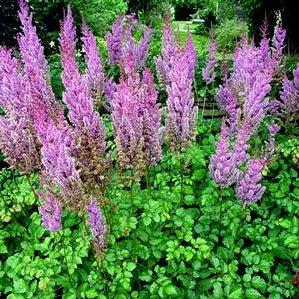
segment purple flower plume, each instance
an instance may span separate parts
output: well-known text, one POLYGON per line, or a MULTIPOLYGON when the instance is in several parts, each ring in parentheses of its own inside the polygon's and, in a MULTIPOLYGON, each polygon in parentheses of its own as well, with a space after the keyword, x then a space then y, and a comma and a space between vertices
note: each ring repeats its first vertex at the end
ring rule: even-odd
POLYGON ((236 182, 239 172, 234 158, 233 152, 230 148, 230 134, 229 130, 226 125, 224 117, 222 121, 221 134, 219 139, 216 143, 216 153, 211 156, 209 168, 211 176, 216 183, 222 187, 229 186, 236 182))
POLYGON ((291 116, 295 115, 299 113, 299 64, 297 64, 297 66, 293 73, 294 78, 293 81, 289 80, 285 75, 282 86, 282 92, 280 93, 280 97, 281 101, 280 106, 281 109, 283 114, 291 116))
POLYGON ((55 99, 50 83, 50 77, 48 68, 44 53, 44 51, 36 32, 36 28, 33 24, 32 20, 32 16, 29 12, 29 7, 24 0, 19 0, 19 4, 20 8, 19 17, 21 21, 23 33, 18 35, 18 42, 22 59, 24 63, 24 71, 30 85, 31 99, 31 116, 36 124, 40 121, 39 112, 45 117, 44 122, 47 122, 49 117, 58 123, 63 122, 63 111, 62 107, 55 99))
POLYGON ((214 35, 213 34, 210 38, 208 49, 208 57, 205 68, 202 71, 202 75, 207 84, 211 84, 215 79, 216 74, 215 73, 215 67, 217 66, 216 49, 216 40, 214 35))
POLYGON ((41 216, 42 221, 42 225, 51 232, 59 231, 61 228, 61 222, 62 208, 60 202, 56 200, 52 193, 47 192, 42 194, 40 197, 43 197, 42 204, 38 209, 39 212, 41 216))
POLYGON ((192 80, 189 76, 188 55, 183 53, 173 61, 172 69, 169 74, 170 84, 167 88, 168 99, 167 100, 167 111, 166 126, 169 131, 170 141, 175 147, 179 146, 182 150, 186 147, 194 137, 195 125, 197 113, 197 107, 194 107, 194 101, 192 93, 192 80))
POLYGON ((264 159, 256 159, 252 158, 248 163, 245 171, 241 173, 238 179, 237 185, 236 189, 238 198, 245 204, 250 204, 255 202, 261 199, 264 193, 266 188, 259 183, 262 177, 262 172, 266 164, 264 159))
POLYGON ((96 44, 96 40, 91 30, 87 26, 87 25, 84 21, 82 27, 82 32, 83 36, 82 39, 83 45, 83 49, 85 53, 84 57, 87 65, 86 74, 87 79, 90 91, 94 98, 100 98, 103 92, 105 76, 99 51, 96 44))
POLYGON ((172 63, 172 61, 176 54, 176 47, 175 42, 174 33, 171 27, 171 25, 168 19, 168 17, 166 17, 163 30, 162 43, 161 53, 161 57, 155 58, 155 62, 157 74, 158 80, 159 78, 160 83, 166 86, 170 83, 169 74, 171 69, 172 63))
POLYGON ((0 47, 0 105, 4 110, 6 116, 0 116, 0 149, 4 154, 6 160, 12 168, 18 168, 23 173, 29 174, 33 171, 40 169, 39 153, 40 145, 37 139, 36 132, 30 114, 30 103, 31 99, 30 86, 28 83, 27 79, 22 72, 21 65, 18 60, 11 55, 11 51, 0 47))
POLYGON ((100 209, 97 205, 97 203, 95 199, 91 199, 87 207, 87 212, 89 216, 89 218, 87 221, 89 225, 94 239, 94 243, 96 247, 100 249, 104 248, 107 244, 107 227, 105 218, 102 214, 100 209))
POLYGON ((142 85, 140 89, 140 112, 143 118, 143 127, 144 149, 146 153, 146 157, 148 161, 148 163, 155 164, 161 160, 162 156, 162 141, 160 137, 160 126, 162 111, 159 104, 157 102, 158 94, 155 88, 153 76, 150 70, 146 69, 143 73, 142 85))
POLYGON ((73 20, 70 7, 68 7, 67 15, 61 25, 60 41, 61 45, 61 53, 63 70, 62 79, 65 89, 63 93, 63 99, 69 109, 69 118, 74 128, 73 137, 75 144, 75 155, 79 166, 82 179, 90 181, 91 185, 97 175, 101 176, 105 166, 104 158, 106 145, 105 138, 105 130, 100 116, 98 112, 94 111, 93 102, 88 86, 88 81, 86 77, 80 74, 78 64, 75 59, 76 45, 76 29, 73 24, 73 20))

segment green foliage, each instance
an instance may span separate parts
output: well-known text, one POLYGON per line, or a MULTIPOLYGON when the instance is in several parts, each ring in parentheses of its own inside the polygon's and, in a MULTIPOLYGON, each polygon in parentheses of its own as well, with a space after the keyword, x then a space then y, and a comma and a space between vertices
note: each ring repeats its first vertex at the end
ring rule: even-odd
POLYGON ((126 1, 120 0, 91 0, 87 1, 83 0, 72 0, 69 1, 71 5, 74 9, 78 10, 92 29, 95 35, 104 36, 106 32, 110 27, 117 17, 125 13, 127 9, 126 1))
POLYGON ((247 32, 246 28, 246 24, 242 21, 236 18, 232 18, 234 19, 226 19, 217 26, 214 31, 215 31, 217 43, 219 50, 228 53, 232 52, 234 49, 237 41, 241 38, 242 34, 247 32))
MULTIPOLYGON (((297 292, 291 281, 298 268, 299 246, 298 242, 299 182, 298 173, 282 154, 270 165, 264 180, 267 191, 261 202, 251 205, 244 210, 241 204, 234 197, 234 191, 230 188, 220 191, 210 179, 207 166, 215 145, 214 132, 219 132, 220 121, 200 123, 197 129, 197 142, 184 154, 183 201, 180 201, 180 182, 179 157, 173 155, 168 148, 164 148, 164 160, 151 169, 151 194, 145 187, 145 178, 133 185, 133 213, 130 213, 130 190, 119 183, 116 174, 108 193, 114 207, 110 215, 111 231, 108 248, 97 262, 89 244, 90 238, 82 219, 71 212, 63 212, 63 230, 59 233, 49 233, 42 228, 30 188, 24 177, 18 177, 18 184, 22 191, 18 193, 10 170, 1 171, 1 194, 10 205, 3 207, 14 216, 0 224, 0 294, 8 298, 136 298, 271 298, 291 297, 297 292), (11 208, 15 202, 22 204, 22 209, 16 211, 11 208)), ((287 138, 281 135, 280 139, 283 143, 287 138)), ((35 187, 37 182, 32 178, 35 187)))

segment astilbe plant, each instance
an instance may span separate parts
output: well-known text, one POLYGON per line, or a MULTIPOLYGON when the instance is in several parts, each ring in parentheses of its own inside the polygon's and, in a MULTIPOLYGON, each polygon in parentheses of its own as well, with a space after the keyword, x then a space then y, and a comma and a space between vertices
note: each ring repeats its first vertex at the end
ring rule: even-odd
MULTIPOLYGON (((236 183, 237 196, 246 204, 254 202, 260 199, 264 192, 264 188, 258 183, 262 177, 261 173, 270 158, 271 154, 265 150, 260 151, 263 157, 259 158, 257 156, 251 157, 249 154, 250 145, 249 144, 250 138, 255 134, 267 115, 270 111, 270 105, 267 96, 271 89, 271 83, 277 71, 277 63, 281 58, 282 53, 279 49, 283 47, 281 39, 283 34, 275 46, 275 50, 272 51, 269 45, 269 40, 266 36, 266 28, 262 26, 262 40, 259 46, 255 46, 248 42, 244 34, 241 43, 237 46, 234 54, 233 67, 232 73, 225 77, 225 81, 219 88, 217 94, 217 100, 221 109, 227 113, 227 122, 229 129, 223 124, 221 135, 217 145, 216 153, 212 156, 210 164, 210 172, 213 179, 221 186, 229 186, 236 183), (224 152, 222 139, 226 141, 224 152), (230 168, 222 166, 229 164, 230 168)), ((268 144, 273 150, 274 144, 274 138, 276 131, 272 130, 268 144)))
MULTIPOLYGON (((83 43, 87 68, 84 74, 80 74, 78 64, 75 57, 76 53, 76 31, 69 6, 65 19, 61 24, 60 42, 63 72, 62 79, 65 89, 63 96, 63 100, 67 106, 69 123, 65 118, 63 106, 55 99, 51 86, 47 62, 27 5, 24 1, 20 1, 20 17, 23 33, 19 35, 18 39, 22 62, 12 56, 12 51, 0 48, 0 105, 4 108, 5 116, 1 116, 0 123, 1 127, 0 142, 8 161, 12 167, 17 168, 28 175, 37 170, 39 174, 41 189, 36 193, 41 203, 39 209, 44 227, 51 231, 59 231, 62 226, 61 222, 62 208, 84 212, 89 212, 90 202, 97 200, 100 206, 104 205, 104 191, 109 180, 105 174, 110 162, 106 158, 105 130, 100 115, 94 109, 94 103, 96 99, 103 91, 103 80, 104 76, 99 54, 96 46, 94 37, 84 23, 83 28, 83 43)), ((92 223, 91 229, 97 249, 102 249, 106 244, 107 234, 101 239, 93 233, 97 228, 100 233, 104 224, 100 220, 92 223)), ((104 231, 109 231, 107 226, 104 231)))

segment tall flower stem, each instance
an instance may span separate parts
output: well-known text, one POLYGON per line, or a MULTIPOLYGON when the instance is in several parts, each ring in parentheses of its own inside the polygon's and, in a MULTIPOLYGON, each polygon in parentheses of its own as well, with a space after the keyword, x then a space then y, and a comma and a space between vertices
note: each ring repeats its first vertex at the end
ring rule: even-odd
POLYGON ((207 87, 207 83, 206 82, 205 88, 205 92, 203 105, 202 112, 202 120, 204 116, 204 114, 206 101, 207 95, 207 89, 208 91, 207 87))
POLYGON ((180 203, 182 203, 184 198, 183 190, 184 178, 183 160, 182 146, 180 146, 180 159, 179 157, 180 163, 180 203))
POLYGON ((133 183, 134 185, 133 180, 132 178, 130 188, 130 200, 131 206, 130 213, 132 216, 133 212, 133 183))
POLYGON ((147 190, 149 197, 151 194, 151 185, 150 170, 150 166, 149 163, 146 167, 146 184, 147 190))
POLYGON ((222 227, 222 223, 223 209, 223 197, 222 190, 220 190, 219 198, 220 204, 219 219, 219 236, 221 236, 222 227))
POLYGON ((238 236, 242 227, 244 227, 244 221, 246 218, 246 212, 245 214, 246 208, 246 203, 244 203, 242 207, 241 215, 240 220, 240 222, 235 235, 234 239, 234 243, 231 250, 231 254, 234 254, 234 251, 236 247, 236 242, 238 238, 238 236))
POLYGON ((41 203, 39 199, 38 195, 37 195, 32 183, 30 177, 30 175, 26 174, 26 177, 29 185, 32 191, 32 193, 33 193, 36 200, 39 205, 41 205, 41 203))
POLYGON ((64 258, 67 270, 69 281, 70 286, 72 289, 72 280, 69 267, 68 265, 66 251, 65 242, 64 238, 63 231, 62 232, 58 231, 59 236, 60 234, 61 242, 64 254, 64 258))

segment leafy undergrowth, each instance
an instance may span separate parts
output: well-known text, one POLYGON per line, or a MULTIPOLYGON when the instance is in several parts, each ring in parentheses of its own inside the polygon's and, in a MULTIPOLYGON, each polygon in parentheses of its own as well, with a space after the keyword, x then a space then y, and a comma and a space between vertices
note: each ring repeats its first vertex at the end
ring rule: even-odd
MULTIPOLYGON (((5 168, 0 175, 1 188, 0 225, 0 295, 7 298, 114 298, 118 299, 133 298, 273 298, 294 298, 298 288, 292 283, 298 268, 299 246, 298 238, 299 180, 296 168, 291 159, 280 154, 270 167, 263 182, 267 189, 262 201, 245 208, 235 197, 232 189, 219 190, 210 179, 207 166, 216 141, 210 131, 210 122, 198 128, 197 143, 186 152, 184 159, 184 198, 180 199, 180 180, 179 159, 165 149, 163 162, 151 169, 151 193, 147 190, 145 180, 133 186, 133 212, 131 213, 131 192, 118 182, 116 175, 109 191, 112 212, 108 220, 111 225, 111 232, 108 246, 101 259, 95 260, 94 253, 89 245, 90 240, 84 224, 76 214, 69 212, 63 213, 63 231, 49 234, 42 226, 27 177, 18 176, 5 168)), ((37 178, 31 177, 31 183, 37 186, 37 178)), ((215 123, 215 132, 219 131, 219 123, 215 123)))

